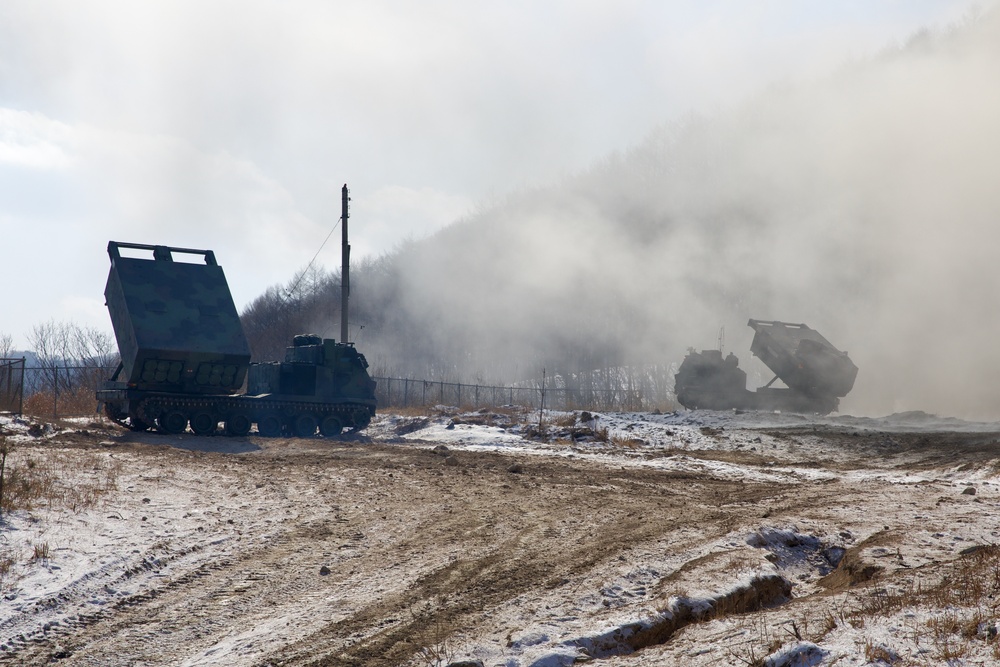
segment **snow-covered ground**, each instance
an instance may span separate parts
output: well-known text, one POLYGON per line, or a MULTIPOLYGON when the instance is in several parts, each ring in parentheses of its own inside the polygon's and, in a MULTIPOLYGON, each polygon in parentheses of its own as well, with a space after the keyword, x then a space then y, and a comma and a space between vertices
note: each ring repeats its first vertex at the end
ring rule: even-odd
POLYGON ((5 514, 0 537, 0 657, 21 665, 66 660, 68 664, 382 664, 444 665, 469 659, 490 667, 552 667, 590 658, 606 665, 737 664, 816 665, 913 664, 1000 664, 997 640, 1000 558, 992 548, 998 539, 1000 424, 962 422, 916 413, 873 419, 728 412, 632 413, 547 413, 541 417, 514 409, 466 413, 442 406, 423 415, 380 415, 364 437, 336 444, 322 439, 208 438, 127 433, 98 422, 82 421, 53 428, 0 417, 13 447, 8 469, 36 470, 51 484, 29 509, 5 514))

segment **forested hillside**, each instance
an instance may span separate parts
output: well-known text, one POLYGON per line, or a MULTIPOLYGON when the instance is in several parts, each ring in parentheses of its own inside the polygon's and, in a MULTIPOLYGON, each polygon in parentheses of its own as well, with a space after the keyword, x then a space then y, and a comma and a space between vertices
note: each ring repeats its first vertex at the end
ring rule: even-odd
MULTIPOLYGON (((509 382, 550 374, 624 367, 650 369, 663 378, 689 347, 714 348, 724 326, 727 345, 750 371, 752 383, 771 379, 749 357, 748 317, 805 322, 851 353, 861 370, 855 390, 842 404, 845 411, 880 412, 917 408, 980 416, 1000 414, 1000 349, 994 342, 1000 319, 995 299, 1000 283, 995 257, 1000 225, 1000 86, 1000 16, 994 10, 958 26, 915 34, 907 43, 844 66, 821 81, 778 83, 739 106, 663 124, 644 141, 554 185, 514 193, 423 240, 407 243, 388 255, 352 266, 352 335, 377 373, 436 379, 509 382)), ((258 357, 275 357, 294 333, 310 329, 334 338, 339 332, 339 274, 319 272, 268 291, 247 308, 244 319, 258 357)))

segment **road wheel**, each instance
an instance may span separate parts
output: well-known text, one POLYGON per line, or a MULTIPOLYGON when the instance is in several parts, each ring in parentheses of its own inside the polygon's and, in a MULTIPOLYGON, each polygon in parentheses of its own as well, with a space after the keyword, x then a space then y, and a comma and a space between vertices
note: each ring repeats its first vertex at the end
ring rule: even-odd
POLYGON ((353 412, 353 430, 358 431, 364 429, 371 423, 371 416, 368 410, 363 409, 359 409, 353 412))
POLYGON ((260 418, 257 423, 258 432, 261 436, 270 437, 275 437, 281 434, 282 428, 282 420, 277 414, 267 414, 260 418))
POLYGON ((293 424, 293 431, 297 437, 310 437, 315 435, 317 427, 317 420, 312 414, 304 413, 295 417, 293 424))
MULTIPOLYGON (((116 417, 112 417, 110 412, 111 408, 111 404, 106 404, 105 407, 106 414, 120 424, 126 415, 128 418, 128 426, 131 431, 145 431, 149 429, 151 424, 140 418, 134 411, 127 415, 123 413, 119 413, 116 417)), ((115 410, 117 413, 117 406, 115 406, 115 410)))
POLYGON ((145 431, 149 429, 149 425, 140 419, 129 416, 129 426, 130 430, 135 431, 145 431))
POLYGON ((105 402, 103 406, 105 416, 109 419, 117 423, 121 424, 127 415, 121 410, 121 406, 115 403, 105 402))
POLYGON ((161 414, 157 421, 158 429, 162 432, 168 434, 178 434, 183 433, 187 425, 187 418, 185 414, 177 410, 167 410, 161 414))
POLYGON ((225 429, 227 434, 238 437, 245 437, 250 431, 253 423, 247 414, 241 412, 230 414, 225 423, 225 429))
POLYGON ((210 435, 215 432, 217 425, 217 419, 210 413, 206 411, 199 411, 194 414, 190 420, 191 429, 195 434, 203 436, 210 435))
POLYGON ((339 418, 331 415, 324 418, 320 425, 320 432, 325 437, 336 437, 341 434, 343 427, 339 418))

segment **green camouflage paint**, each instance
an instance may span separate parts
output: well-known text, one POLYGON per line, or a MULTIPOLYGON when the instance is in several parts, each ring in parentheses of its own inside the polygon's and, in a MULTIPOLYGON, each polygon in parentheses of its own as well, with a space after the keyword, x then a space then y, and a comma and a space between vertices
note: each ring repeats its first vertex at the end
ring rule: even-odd
POLYGON ((105 295, 122 359, 124 381, 139 388, 197 393, 235 393, 242 386, 250 359, 250 351, 222 267, 218 266, 211 251, 182 249, 112 242, 108 246, 111 265, 105 295), (173 261, 172 253, 199 254, 204 257, 204 264, 173 261), (153 250, 153 258, 123 257, 119 248, 153 250))

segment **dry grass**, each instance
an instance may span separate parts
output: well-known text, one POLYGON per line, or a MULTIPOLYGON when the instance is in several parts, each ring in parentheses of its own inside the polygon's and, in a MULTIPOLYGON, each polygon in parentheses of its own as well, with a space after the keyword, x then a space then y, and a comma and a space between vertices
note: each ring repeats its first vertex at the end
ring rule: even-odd
POLYGON ((643 446, 646 444, 642 439, 616 434, 610 436, 609 440, 610 444, 616 447, 624 449, 635 449, 643 446))
POLYGON ((761 566, 761 560, 756 553, 744 551, 737 551, 729 556, 729 557, 723 565, 722 571, 731 578, 736 578, 748 572, 756 572, 760 570, 761 566))
MULTIPOLYGON (((818 635, 810 640, 818 641, 838 628, 860 629, 872 624, 875 618, 890 618, 907 611, 924 610, 923 620, 916 620, 907 635, 912 644, 928 647, 932 665, 967 660, 973 653, 976 642, 988 643, 993 657, 1000 658, 1000 646, 995 625, 1000 617, 1000 547, 991 545, 980 547, 943 566, 938 577, 930 581, 913 580, 898 586, 887 585, 879 576, 873 579, 857 594, 848 594, 833 604, 822 620, 818 635)), ((886 647, 867 639, 863 647, 866 660, 878 664, 910 664, 886 647)))
POLYGON ((567 428, 571 428, 575 426, 577 422, 577 416, 573 413, 556 415, 554 418, 550 416, 549 423, 551 426, 567 428))
POLYGON ((867 583, 858 599, 857 606, 852 615, 853 619, 861 619, 873 617, 887 617, 913 604, 920 590, 912 588, 904 590, 900 590, 893 587, 882 585, 880 577, 876 578, 867 583))
POLYGON ((56 417, 85 416, 97 414, 97 405, 94 388, 90 387, 80 387, 71 391, 62 391, 55 397, 51 391, 37 392, 25 397, 23 404, 23 412, 27 415, 49 418, 56 417))
POLYGON ((32 560, 36 561, 43 560, 48 560, 50 556, 50 551, 48 542, 43 542, 41 543, 37 543, 33 545, 33 551, 32 560))
MULTIPOLYGON (((95 453, 83 453, 12 447, 8 438, 0 434, 0 448, 5 452, 0 500, 3 518, 18 512, 29 512, 40 509, 78 513, 97 505, 104 496, 117 488, 117 480, 121 470, 121 464, 109 456, 95 453)), ((5 543, 0 553, 0 590, 4 590, 16 578, 15 569, 19 563, 49 560, 51 551, 48 541, 21 545, 5 543)))
MULTIPOLYGON (((819 643, 836 631, 851 633, 870 627, 882 627, 887 619, 906 628, 900 638, 924 651, 916 660, 870 637, 856 640, 858 653, 863 654, 868 664, 889 665, 919 665, 962 664, 985 651, 995 660, 1000 660, 1000 546, 988 545, 971 550, 950 563, 943 563, 934 578, 921 580, 916 578, 893 586, 878 576, 865 583, 863 587, 832 598, 825 614, 811 619, 799 617, 778 622, 768 610, 744 616, 740 625, 745 628, 737 644, 728 649, 729 663, 757 667, 764 664, 764 658, 789 641, 807 641, 819 643)), ((738 570, 746 564, 736 555, 725 565, 728 570, 738 570)))
POLYGON ((443 667, 453 662, 455 655, 455 651, 449 642, 455 629, 451 624, 444 621, 440 613, 441 609, 447 602, 447 598, 442 597, 426 601, 422 607, 410 609, 410 615, 415 626, 422 628, 419 637, 417 654, 419 664, 429 667, 443 667))
POLYGON ((427 406, 410 406, 408 407, 390 407, 379 409, 378 412, 381 415, 396 415, 402 417, 412 417, 414 418, 425 417, 434 410, 427 406))
POLYGON ((869 638, 864 641, 864 653, 866 660, 870 663, 891 665, 899 660, 898 656, 887 647, 881 644, 877 644, 869 638))
POLYGON ((781 648, 782 642, 780 638, 776 637, 769 623, 767 612, 759 611, 749 615, 744 619, 749 626, 748 636, 754 638, 749 641, 740 641, 737 645, 729 647, 728 654, 731 664, 735 665, 740 664, 749 667, 763 667, 768 655, 781 648))
POLYGON ((101 497, 115 488, 120 464, 95 455, 87 455, 84 461, 75 456, 72 460, 52 455, 48 456, 34 452, 15 451, 8 461, 3 502, 5 511, 32 510, 39 508, 52 509, 67 509, 76 513, 94 506, 101 497))

